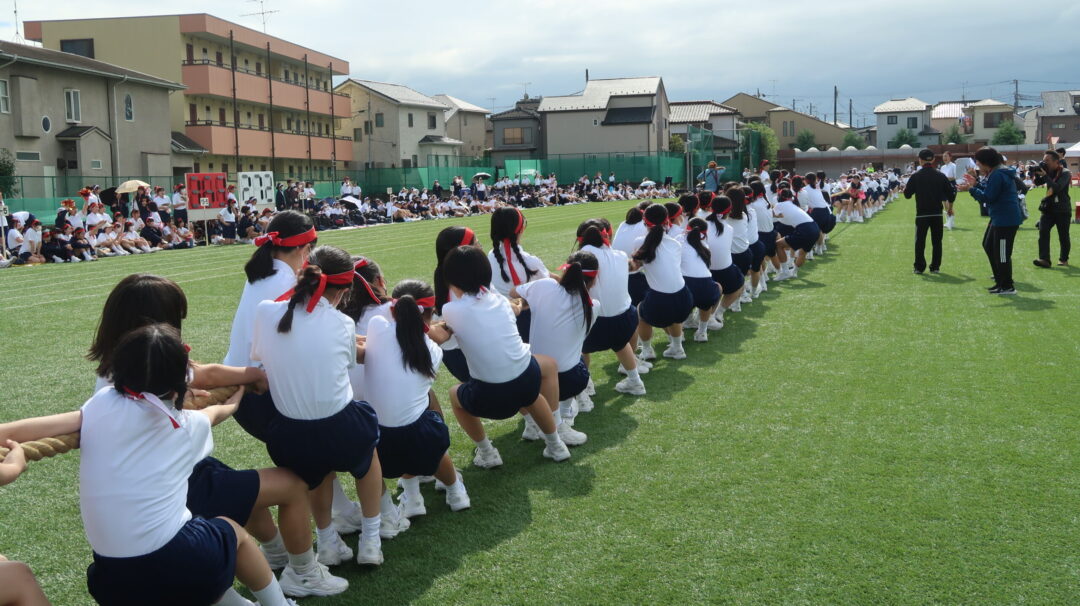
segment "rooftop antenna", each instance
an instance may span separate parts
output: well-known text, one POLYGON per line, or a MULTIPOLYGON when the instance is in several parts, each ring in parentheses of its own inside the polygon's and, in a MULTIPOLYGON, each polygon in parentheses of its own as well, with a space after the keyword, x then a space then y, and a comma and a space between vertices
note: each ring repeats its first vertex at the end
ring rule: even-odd
POLYGON ((529 98, 527 90, 527 86, 533 84, 530 82, 518 82, 517 84, 522 86, 523 88, 524 94, 524 98, 528 99, 529 98))
POLYGON ((14 14, 14 21, 15 33, 12 41, 21 44, 25 43, 25 40, 21 34, 19 23, 19 18, 18 11, 17 0, 13 0, 14 14))
POLYGON ((267 10, 265 6, 265 0, 246 0, 249 2, 257 2, 259 5, 259 11, 247 14, 240 15, 241 17, 260 16, 262 23, 262 29, 265 34, 267 31, 267 17, 268 15, 280 12, 279 10, 267 10))
POLYGON ((492 114, 496 113, 496 107, 495 105, 496 101, 496 97, 488 97, 490 98, 486 98, 491 102, 491 112, 492 114))

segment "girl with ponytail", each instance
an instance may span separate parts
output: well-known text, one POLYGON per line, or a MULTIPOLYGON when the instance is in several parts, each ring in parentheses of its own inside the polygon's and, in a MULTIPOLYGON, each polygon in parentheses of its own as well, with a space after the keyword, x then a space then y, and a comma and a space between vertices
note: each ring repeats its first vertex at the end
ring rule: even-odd
POLYGON ((682 242, 681 272, 685 282, 693 297, 694 306, 698 311, 697 317, 691 310, 690 317, 696 327, 694 340, 700 342, 708 342, 708 324, 713 312, 721 298, 721 290, 712 277, 709 267, 711 256, 707 243, 708 225, 704 219, 694 217, 689 222, 683 233, 678 237, 682 242))
MULTIPOLYGON (((735 265, 743 275, 744 279, 748 275, 753 258, 753 254, 749 249, 749 223, 745 201, 745 195, 739 186, 726 189, 725 193, 731 202, 731 210, 722 219, 724 226, 732 232, 731 249, 731 256, 735 265)), ((748 292, 744 289, 739 301, 732 307, 732 311, 741 311, 741 303, 749 301, 748 292)))
MULTIPOLYGON (((450 251, 460 246, 468 246, 479 247, 479 242, 474 231, 469 227, 453 226, 442 229, 437 236, 435 245, 436 251, 436 263, 433 282, 436 300, 435 316, 441 316, 443 306, 448 302, 450 293, 443 270, 443 265, 445 258, 450 251)), ((456 337, 451 334, 448 340, 440 344, 443 354, 443 364, 458 381, 467 382, 470 378, 468 365, 463 353, 458 345, 456 337)))
POLYGON ((444 257, 443 270, 450 292, 449 301, 442 307, 442 316, 456 337, 468 363, 470 379, 451 388, 450 395, 454 413, 461 427, 477 445, 473 461, 476 466, 487 469, 503 464, 499 452, 488 439, 481 419, 507 419, 519 413, 531 416, 542 432, 545 444, 543 456, 556 461, 566 460, 571 456, 558 431, 558 418, 551 413, 558 401, 558 372, 555 360, 545 355, 533 355, 518 333, 512 305, 506 297, 487 289, 493 278, 491 265, 479 247, 466 245, 454 248, 444 257))
POLYGON ((641 340, 640 358, 647 360, 655 359, 656 355, 651 342, 653 327, 664 329, 670 337, 669 347, 664 352, 665 358, 684 359, 682 323, 693 307, 693 298, 681 275, 681 246, 679 242, 667 235, 669 217, 665 206, 653 203, 645 210, 643 221, 648 229, 647 233, 635 242, 636 248, 631 261, 632 267, 642 269, 648 285, 648 291, 638 308, 639 314, 638 334, 641 340))
MULTIPOLYGON (((558 408, 552 412, 559 417, 558 433, 568 446, 584 444, 588 438, 585 434, 572 428, 575 415, 574 404, 576 397, 585 391, 591 378, 581 355, 584 341, 596 318, 595 308, 600 303, 594 300, 589 290, 596 283, 599 267, 596 257, 589 252, 579 251, 572 254, 560 269, 563 273, 559 279, 548 278, 515 287, 512 294, 525 300, 533 311, 532 322, 535 328, 530 348, 532 352, 555 359, 558 375, 558 408)), ((528 440, 537 440, 543 437, 537 424, 527 417, 522 438, 528 440)))
POLYGON ((727 227, 723 219, 732 210, 731 200, 726 196, 716 196, 710 204, 711 214, 705 219, 708 225, 706 234, 710 255, 709 267, 712 278, 719 286, 722 292, 721 300, 708 324, 708 329, 717 330, 723 328, 724 312, 738 302, 744 288, 744 277, 741 271, 734 265, 731 251, 733 230, 727 227))
MULTIPOLYGON (((491 287, 500 294, 508 296, 514 286, 548 277, 548 270, 540 259, 523 251, 520 246, 520 241, 527 223, 522 212, 517 207, 503 207, 495 210, 492 214, 490 226, 493 247, 488 256, 492 275, 491 287)), ((525 307, 517 317, 519 333, 524 342, 529 343, 529 325, 530 311, 525 307)))
POLYGON ((750 208, 750 201, 753 196, 753 190, 748 186, 740 186, 744 196, 745 213, 748 221, 747 236, 752 257, 749 269, 749 274, 751 281, 751 287, 748 295, 752 298, 760 294, 759 286, 762 282, 762 267, 765 255, 765 248, 764 243, 760 241, 757 213, 750 208))
POLYGON ((750 185, 751 193, 748 207, 750 212, 755 216, 758 227, 758 237, 761 244, 764 260, 762 266, 758 268, 760 273, 757 292, 756 296, 767 290, 768 271, 779 271, 779 263, 776 258, 776 236, 770 204, 765 194, 765 188, 760 181, 752 181, 750 185))
POLYGON ((820 229, 811 217, 793 201, 793 193, 788 189, 784 189, 779 192, 779 202, 773 210, 773 215, 782 223, 790 228, 790 234, 777 239, 778 254, 783 264, 787 258, 787 251, 792 251, 794 262, 781 270, 776 279, 779 280, 797 277, 797 271, 805 262, 807 253, 811 251, 816 244, 820 235, 820 229))
MULTIPOLYGON (((622 251, 629 259, 634 253, 636 249, 635 242, 646 234, 648 229, 644 222, 644 210, 652 203, 648 201, 643 201, 628 210, 624 221, 618 228, 611 241, 612 249, 622 251)), ((644 297, 648 289, 648 285, 644 274, 636 270, 630 273, 628 281, 628 289, 632 306, 636 309, 644 297)))
POLYGON ((668 213, 668 218, 669 226, 667 232, 668 235, 676 239, 683 234, 685 225, 687 221, 693 215, 685 215, 683 207, 680 203, 668 202, 663 205, 668 213))
POLYGON ((837 221, 832 213, 828 198, 820 186, 817 173, 809 173, 805 176, 806 186, 798 196, 801 205, 813 219, 819 228, 820 233, 813 250, 819 254, 824 254, 825 234, 831 232, 837 221))
MULTIPOLYGON (((598 261, 598 273, 596 281, 591 290, 593 297, 599 300, 599 305, 593 309, 597 317, 582 346, 583 358, 588 366, 591 353, 609 350, 614 351, 620 363, 619 372, 628 376, 615 385, 616 392, 637 395, 645 395, 645 388, 639 374, 647 373, 651 365, 637 359, 634 353, 637 338, 638 314, 628 291, 629 263, 626 253, 613 248, 610 242, 611 227, 607 219, 588 219, 578 227, 577 236, 579 251, 591 253, 598 261)), ((592 408, 589 390, 594 388, 590 385, 578 398, 579 411, 588 413, 592 408)))
POLYGON ((394 288, 389 317, 377 315, 369 322, 365 359, 365 377, 370 403, 377 413, 380 436, 378 448, 383 478, 399 478, 403 491, 400 497, 401 514, 407 518, 427 514, 419 486, 419 475, 433 475, 446 486, 446 503, 453 512, 470 508, 470 501, 464 485, 449 456, 450 436, 442 411, 432 389, 442 354, 439 344, 449 339, 450 333, 445 327, 431 324, 437 297, 430 285, 417 280, 405 280, 394 288))
POLYGON ((355 321, 336 309, 352 287, 356 271, 352 257, 342 249, 324 245, 312 251, 294 289, 275 300, 260 303, 256 310, 252 355, 265 366, 277 414, 271 419, 266 432, 267 451, 275 464, 293 470, 308 486, 317 530, 319 562, 330 567, 352 557, 353 551, 344 544, 332 523, 332 471, 352 473, 362 509, 362 526, 357 558, 359 564, 380 565, 383 560, 380 534, 388 539, 408 526, 399 520, 396 507, 380 513, 383 485, 380 462, 375 447, 379 439, 378 419, 368 403, 355 401, 348 371, 364 357, 364 347, 358 343, 355 321), (388 516, 388 524, 382 524, 382 516, 388 516))

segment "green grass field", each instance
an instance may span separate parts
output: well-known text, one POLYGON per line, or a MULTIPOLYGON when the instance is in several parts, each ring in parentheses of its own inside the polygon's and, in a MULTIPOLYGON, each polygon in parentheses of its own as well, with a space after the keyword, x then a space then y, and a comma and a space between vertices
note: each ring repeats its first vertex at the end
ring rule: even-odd
MULTIPOLYGON (((980 246, 984 223, 965 194, 959 205, 958 230, 945 233, 945 260, 941 276, 912 276, 913 203, 900 200, 866 224, 837 226, 826 258, 808 263, 798 280, 777 284, 740 314, 728 314, 726 327, 706 344, 687 342, 688 360, 661 362, 644 378, 650 394, 637 399, 614 393, 616 363, 611 353, 594 357, 597 408, 576 421, 590 438, 565 465, 542 460, 539 445, 520 441, 520 420, 487 424, 506 465, 486 472, 471 466, 471 444, 453 422, 453 455, 468 485, 474 508, 452 515, 428 484, 424 487, 429 513, 398 538, 384 543, 386 564, 373 572, 351 564, 334 569, 353 583, 349 592, 335 599, 308 599, 305 604, 896 603, 1074 603, 1080 593, 1080 470, 1080 413, 1076 409, 1080 351, 1080 268, 1036 270, 1034 218, 1018 234, 1015 258, 1018 297, 986 295, 990 271, 980 246)), ((236 246, 102 260, 92 264, 0 270, 0 421, 75 409, 90 395, 95 377, 85 354, 106 295, 119 278, 137 271, 172 277, 186 289, 190 311, 183 333, 196 360, 218 361, 223 357, 250 247, 236 246)), ((54 604, 89 604, 84 571, 91 558, 78 511, 77 454, 34 463, 16 483, 0 489, 0 553, 30 563, 54 604)), ((434 235, 450 222, 438 221, 320 234, 320 241, 376 258, 393 280, 432 277, 434 235)), ((557 267, 569 252, 578 221, 601 214, 618 221, 628 202, 529 211, 524 247, 557 267)), ((240 469, 270 465, 263 447, 229 421, 215 430, 217 457, 240 469)), ((487 242, 487 217, 464 220, 487 242)), ((443 371, 437 390, 445 406, 449 374, 443 371)))

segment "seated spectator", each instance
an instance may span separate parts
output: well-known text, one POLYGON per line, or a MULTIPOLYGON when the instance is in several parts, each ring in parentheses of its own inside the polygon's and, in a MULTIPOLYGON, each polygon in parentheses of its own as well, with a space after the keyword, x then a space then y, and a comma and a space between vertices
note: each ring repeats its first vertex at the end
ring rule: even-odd
POLYGON ((164 235, 157 222, 152 216, 148 216, 145 221, 145 225, 139 234, 144 241, 153 249, 165 249, 169 248, 168 243, 164 241, 164 235))

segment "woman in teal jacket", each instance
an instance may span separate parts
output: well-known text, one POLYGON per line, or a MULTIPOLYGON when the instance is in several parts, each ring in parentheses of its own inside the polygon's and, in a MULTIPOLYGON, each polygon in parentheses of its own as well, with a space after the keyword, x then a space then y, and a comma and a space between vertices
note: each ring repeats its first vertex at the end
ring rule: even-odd
POLYGON ((698 180, 704 179, 704 190, 716 193, 719 191, 721 184, 722 172, 715 161, 710 161, 706 169, 697 175, 698 180))
POLYGON ((992 267, 995 284, 990 290, 991 294, 1011 295, 1016 294, 1012 274, 1011 255, 1016 234, 1025 217, 1017 191, 1017 177, 1014 171, 1004 165, 1004 159, 998 151, 991 147, 985 147, 975 152, 974 159, 982 177, 976 180, 974 173, 969 173, 957 189, 970 192, 973 198, 986 205, 990 216, 990 222, 984 235, 983 246, 992 267))

